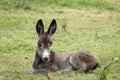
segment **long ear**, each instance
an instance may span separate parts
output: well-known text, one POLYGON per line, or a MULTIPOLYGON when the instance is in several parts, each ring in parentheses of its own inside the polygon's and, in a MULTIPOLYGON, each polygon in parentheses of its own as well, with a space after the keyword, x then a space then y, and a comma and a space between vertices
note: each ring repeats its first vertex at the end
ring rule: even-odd
POLYGON ((47 32, 48 34, 52 36, 56 31, 57 27, 57 24, 55 19, 53 19, 51 23, 47 32))
POLYGON ((39 37, 40 36, 43 34, 44 34, 44 26, 42 20, 41 19, 39 20, 38 21, 36 25, 36 31, 39 37))

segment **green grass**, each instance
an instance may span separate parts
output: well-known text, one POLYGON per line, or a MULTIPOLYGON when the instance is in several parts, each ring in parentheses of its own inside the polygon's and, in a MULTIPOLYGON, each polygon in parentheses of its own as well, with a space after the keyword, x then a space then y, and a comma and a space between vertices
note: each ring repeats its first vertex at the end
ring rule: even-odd
MULTIPOLYGON (((57 31, 53 38, 53 42, 52 49, 53 50, 57 53, 61 53, 79 50, 88 50, 94 54, 99 60, 101 64, 101 66, 103 66, 112 61, 113 58, 120 58, 120 17, 119 8, 118 6, 120 3, 117 2, 120 0, 101 0, 103 1, 97 0, 89 0, 87 3, 87 0, 69 0, 67 3, 66 0, 59 1, 59 0, 55 2, 55 0, 46 0, 48 1, 39 0, 38 2, 35 0, 31 1, 33 0, 26 1, 24 5, 18 0, 19 1, 11 0, 0 0, 0 80, 45 80, 48 78, 44 75, 46 74, 35 75, 29 74, 25 74, 24 71, 26 69, 32 69, 31 65, 33 60, 37 41, 37 35, 35 29, 36 22, 41 18, 43 21, 45 25, 45 30, 47 30, 50 23, 54 17, 57 21, 58 26, 57 31), (66 25, 66 32, 64 31, 63 26, 66 25)), ((78 73, 72 72, 74 73, 64 74, 48 73, 49 76, 51 80, 98 80, 100 74, 97 74, 102 71, 102 69, 100 70, 96 70, 95 73, 91 74, 78 73)), ((119 73, 120 75, 120 60, 117 60, 119 61, 111 65, 110 67, 109 73, 110 74, 106 75, 108 80, 119 80, 120 78, 119 73)))
POLYGON ((15 9, 16 8, 22 8, 26 10, 32 10, 30 9, 36 10, 36 7, 47 8, 51 7, 52 8, 57 8, 55 7, 64 8, 62 7, 66 8, 64 7, 69 8, 75 8, 77 9, 86 8, 90 9, 88 8, 97 8, 103 10, 116 11, 120 11, 119 4, 120 6, 119 0, 1 0, 0 3, 1 7, 0 8, 5 10, 9 10, 13 8, 15 9))

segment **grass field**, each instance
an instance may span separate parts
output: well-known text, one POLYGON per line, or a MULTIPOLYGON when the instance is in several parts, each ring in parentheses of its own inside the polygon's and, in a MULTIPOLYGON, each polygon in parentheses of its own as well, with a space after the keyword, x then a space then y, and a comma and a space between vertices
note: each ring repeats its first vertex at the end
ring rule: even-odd
POLYGON ((57 20, 57 31, 53 38, 53 42, 52 49, 53 50, 57 53, 61 53, 79 50, 88 50, 94 54, 99 60, 102 67, 100 70, 96 70, 94 73, 90 74, 78 73, 74 72, 66 74, 64 74, 48 73, 48 74, 51 80, 100 80, 102 75, 103 76, 107 77, 106 78, 105 80, 120 80, 120 59, 116 62, 112 63, 112 65, 108 66, 108 70, 104 70, 104 66, 105 66, 113 61, 114 57, 115 58, 120 58, 120 10, 119 6, 120 4, 120 0, 67 0, 32 0, 0 0, 0 80, 47 80, 46 74, 42 74, 36 75, 23 73, 25 69, 32 69, 31 65, 34 57, 35 49, 36 51, 37 35, 35 29, 36 22, 40 19, 44 19, 43 20, 45 26, 45 30, 47 30, 50 23, 53 18, 57 20))

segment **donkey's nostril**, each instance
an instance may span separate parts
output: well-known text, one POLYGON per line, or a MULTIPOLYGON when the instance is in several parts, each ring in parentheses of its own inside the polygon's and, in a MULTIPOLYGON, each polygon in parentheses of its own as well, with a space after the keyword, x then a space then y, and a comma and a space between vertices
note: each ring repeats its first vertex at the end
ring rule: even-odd
POLYGON ((46 61, 47 63, 48 60, 47 56, 46 58, 45 56, 44 61, 46 61))

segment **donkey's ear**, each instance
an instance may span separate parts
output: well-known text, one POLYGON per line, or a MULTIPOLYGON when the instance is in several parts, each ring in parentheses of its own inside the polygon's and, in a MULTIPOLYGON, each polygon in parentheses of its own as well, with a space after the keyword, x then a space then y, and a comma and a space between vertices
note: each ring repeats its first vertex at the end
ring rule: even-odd
POLYGON ((36 25, 36 31, 39 37, 40 36, 43 34, 44 34, 44 26, 42 20, 41 19, 39 20, 38 21, 36 25))
POLYGON ((53 19, 51 23, 47 32, 48 34, 52 36, 56 31, 57 27, 57 24, 55 19, 53 19))

